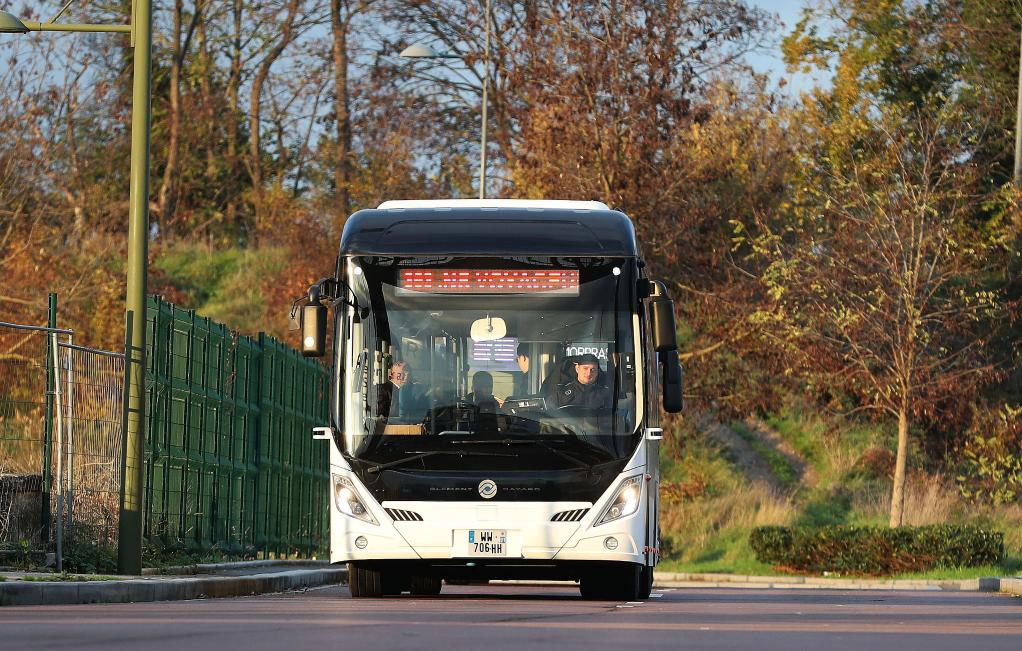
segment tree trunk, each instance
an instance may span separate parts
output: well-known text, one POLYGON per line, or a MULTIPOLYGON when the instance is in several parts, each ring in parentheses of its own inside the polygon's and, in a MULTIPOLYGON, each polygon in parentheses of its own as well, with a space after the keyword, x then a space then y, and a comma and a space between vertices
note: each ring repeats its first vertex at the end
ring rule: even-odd
POLYGON ((158 211, 160 222, 166 229, 173 220, 174 183, 177 171, 181 122, 181 101, 180 82, 183 54, 181 41, 183 14, 183 0, 176 0, 174 6, 172 40, 172 50, 169 89, 168 141, 167 156, 161 185, 158 195, 158 211))
POLYGON ((201 102, 201 108, 203 115, 203 130, 206 156, 205 179, 210 185, 216 181, 216 156, 218 136, 216 132, 215 119, 214 98, 210 79, 214 69, 210 52, 207 31, 207 19, 199 20, 197 28, 197 50, 199 58, 199 67, 201 102))
POLYGON ((262 208, 263 188, 264 181, 261 156, 261 98, 264 87, 268 79, 273 65, 294 38, 294 29, 297 12, 300 5, 300 0, 290 0, 287 15, 283 23, 279 25, 280 35, 279 40, 260 63, 252 80, 249 115, 249 132, 248 170, 253 186, 254 207, 257 221, 262 208))
POLYGON ((351 138, 350 105, 348 83, 348 31, 350 19, 350 11, 341 12, 343 0, 331 0, 331 20, 333 36, 333 59, 335 74, 335 114, 337 133, 334 176, 338 218, 335 222, 335 228, 339 232, 341 223, 348 215, 351 209, 350 190, 350 166, 351 138))
MULTIPOLYGON (((232 33, 230 63, 230 69, 227 82, 228 116, 226 133, 227 147, 227 164, 229 173, 233 173, 237 170, 239 133, 238 126, 240 118, 240 92, 242 65, 242 23, 244 7, 241 0, 233 0, 232 9, 232 33)), ((232 192, 227 200, 226 213, 226 220, 233 225, 237 217, 237 196, 232 192)))
POLYGON ((891 504, 890 527, 898 527, 904 525, 904 509, 908 438, 908 404, 904 401, 898 413, 898 445, 891 504))

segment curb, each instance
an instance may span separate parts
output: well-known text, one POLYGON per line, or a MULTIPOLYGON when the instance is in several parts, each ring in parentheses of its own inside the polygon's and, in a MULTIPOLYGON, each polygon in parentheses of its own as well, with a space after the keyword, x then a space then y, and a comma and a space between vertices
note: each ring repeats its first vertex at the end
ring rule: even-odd
POLYGON ((293 591, 343 582, 348 575, 345 567, 326 567, 321 569, 311 569, 228 577, 181 578, 69 582, 11 581, 0 583, 0 606, 11 606, 143 602, 244 596, 256 594, 293 591))
POLYGON ((999 581, 999 592, 1009 594, 1015 596, 1022 596, 1022 578, 1001 578, 999 581))
POLYGON ((658 572, 654 574, 655 587, 686 588, 704 588, 817 589, 866 590, 914 590, 1000 592, 1022 595, 1022 579, 991 577, 955 580, 917 580, 905 579, 899 580, 851 579, 819 577, 785 576, 757 576, 699 573, 676 573, 658 572))
MULTIPOLYGON (((62 605, 71 604, 145 602, 246 596, 258 594, 287 592, 347 582, 347 569, 343 566, 337 567, 326 565, 322 568, 226 577, 177 578, 71 582, 10 581, 0 583, 0 606, 62 605)), ((654 576, 654 588, 741 588, 764 589, 899 590, 960 591, 997 592, 1022 597, 1022 578, 988 577, 960 580, 866 580, 779 576, 775 577, 716 574, 656 572, 654 576)), ((207 571, 281 565, 280 560, 207 565, 203 568, 207 571)), ((548 585, 561 587, 572 582, 514 581, 501 581, 506 584, 548 585)))
POLYGON ((251 560, 220 563, 196 564, 142 569, 142 576, 158 576, 173 575, 177 576, 215 573, 219 571, 280 566, 298 567, 303 566, 319 566, 326 567, 330 565, 328 561, 322 560, 251 560))

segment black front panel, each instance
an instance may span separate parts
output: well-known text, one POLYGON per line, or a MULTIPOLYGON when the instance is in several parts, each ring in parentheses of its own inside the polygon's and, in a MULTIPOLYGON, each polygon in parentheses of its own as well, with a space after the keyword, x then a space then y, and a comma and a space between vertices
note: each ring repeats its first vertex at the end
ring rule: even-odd
POLYGON ((369 466, 356 467, 355 472, 378 502, 393 501, 474 501, 503 502, 572 501, 595 502, 608 488, 624 468, 626 460, 618 460, 589 469, 571 469, 551 471, 511 471, 503 470, 481 471, 427 471, 403 469, 387 469, 377 472, 368 472, 369 466), (496 484, 496 493, 485 499, 481 494, 480 485, 487 480, 496 484))

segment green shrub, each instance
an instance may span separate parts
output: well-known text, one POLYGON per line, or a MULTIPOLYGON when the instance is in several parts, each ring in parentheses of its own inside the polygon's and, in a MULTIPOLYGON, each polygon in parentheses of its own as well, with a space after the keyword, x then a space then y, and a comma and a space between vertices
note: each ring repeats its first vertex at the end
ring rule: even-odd
POLYGON ((880 575, 925 571, 935 568, 970 567, 1000 563, 1004 555, 1003 533, 984 530, 973 526, 945 525, 930 525, 919 527, 901 527, 897 528, 836 526, 818 527, 758 527, 751 532, 749 543, 759 561, 802 572, 833 572, 845 574, 880 575))
POLYGON ((78 573, 113 572, 117 571, 117 548, 111 544, 101 544, 82 538, 77 538, 69 547, 68 551, 64 556, 64 566, 67 571, 78 573))
POLYGON ((981 405, 975 409, 972 424, 966 434, 961 450, 961 458, 956 479, 962 495, 970 500, 997 505, 1022 501, 1022 409, 1006 405, 998 411, 981 405))

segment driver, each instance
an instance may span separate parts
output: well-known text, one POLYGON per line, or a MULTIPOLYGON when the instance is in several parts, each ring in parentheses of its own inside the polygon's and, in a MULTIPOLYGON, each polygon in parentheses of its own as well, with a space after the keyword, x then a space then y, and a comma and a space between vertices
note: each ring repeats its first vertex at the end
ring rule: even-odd
POLYGON ((589 352, 577 358, 574 364, 576 379, 557 385, 554 391, 553 399, 558 407, 576 406, 591 409, 613 408, 613 395, 611 389, 601 380, 598 358, 589 352))
POLYGON ((419 417, 424 409, 422 405, 422 401, 416 385, 411 382, 412 369, 405 361, 397 360, 391 366, 388 382, 377 386, 377 414, 384 417, 413 418, 419 417))

